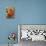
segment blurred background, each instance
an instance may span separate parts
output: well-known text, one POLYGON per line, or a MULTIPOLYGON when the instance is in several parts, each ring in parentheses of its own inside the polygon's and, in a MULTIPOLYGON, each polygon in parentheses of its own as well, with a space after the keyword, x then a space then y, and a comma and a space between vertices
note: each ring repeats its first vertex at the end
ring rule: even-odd
MULTIPOLYGON (((16 37, 18 34, 17 31, 18 33, 17 28, 17 23, 18 23, 17 19, 15 19, 18 17, 14 16, 17 17, 13 19, 14 18, 8 19, 6 18, 7 14, 6 16, 6 8, 10 6, 14 7, 15 9, 16 7, 16 1, 14 0, 0 0, 0 44, 7 44, 9 42, 8 37, 8 36, 11 32, 15 32, 16 33, 16 37)), ((17 37, 16 38, 15 43, 18 43, 18 39, 17 41, 18 37, 17 37)), ((10 40, 10 42, 11 42, 11 41, 10 40)))
MULTIPOLYGON (((17 28, 17 24, 46 24, 46 0, 0 0, 0 44, 7 44, 8 43, 8 39, 7 39, 9 32, 16 32, 16 35, 18 31, 17 28), (5 11, 8 6, 12 6, 16 8, 15 19, 7 19, 6 16, 6 11, 5 11)), ((18 37, 15 42, 18 43, 18 39, 17 41, 18 37)))

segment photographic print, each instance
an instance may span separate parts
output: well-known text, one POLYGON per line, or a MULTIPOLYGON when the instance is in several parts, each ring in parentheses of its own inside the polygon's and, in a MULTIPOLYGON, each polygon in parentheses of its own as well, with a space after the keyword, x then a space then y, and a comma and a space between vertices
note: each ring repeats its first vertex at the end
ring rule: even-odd
POLYGON ((37 25, 33 24, 35 25, 31 24, 33 25, 29 24, 22 24, 18 25, 18 30, 19 36, 18 34, 20 45, 20 46, 24 46, 25 45, 26 46, 28 44, 30 46, 31 44, 32 42, 32 45, 35 41, 35 43, 38 42, 36 43, 41 42, 46 42, 46 25, 37 25), (27 44, 26 45, 26 43, 27 43, 27 44))

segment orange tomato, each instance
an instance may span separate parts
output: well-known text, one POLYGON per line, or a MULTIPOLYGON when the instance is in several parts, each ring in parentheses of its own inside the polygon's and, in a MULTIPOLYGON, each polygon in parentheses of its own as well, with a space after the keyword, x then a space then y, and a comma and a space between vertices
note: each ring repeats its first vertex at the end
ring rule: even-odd
POLYGON ((14 16, 15 12, 14 8, 10 7, 12 8, 8 8, 7 11, 7 16, 11 17, 14 16))

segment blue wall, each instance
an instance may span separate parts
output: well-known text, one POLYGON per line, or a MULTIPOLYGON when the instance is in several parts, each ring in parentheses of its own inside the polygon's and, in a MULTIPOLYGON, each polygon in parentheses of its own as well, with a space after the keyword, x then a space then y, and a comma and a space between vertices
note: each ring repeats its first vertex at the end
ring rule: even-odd
MULTIPOLYGON (((0 43, 7 43, 8 41, 7 37, 10 31, 11 32, 17 32, 15 33, 19 32, 17 30, 17 24, 46 24, 46 0, 7 0, 3 1, 5 0, 0 0, 0 43), (14 19, 6 19, 6 15, 5 11, 6 7, 10 6, 10 5, 15 7, 16 9, 16 18, 14 19)), ((17 40, 16 41, 17 43, 17 40)))
MULTIPOLYGON (((17 17, 14 19, 7 19, 6 16, 6 8, 10 6, 16 7, 16 1, 14 0, 0 0, 0 44, 4 43, 8 43, 8 34, 11 32, 16 32, 17 35, 17 25, 18 21, 17 23, 17 17)), ((16 41, 14 42, 17 42, 17 38, 16 41)))
POLYGON ((46 24, 46 0, 16 0, 16 8, 17 12, 16 13, 18 17, 19 15, 19 20, 20 22, 18 23, 23 24, 46 24))

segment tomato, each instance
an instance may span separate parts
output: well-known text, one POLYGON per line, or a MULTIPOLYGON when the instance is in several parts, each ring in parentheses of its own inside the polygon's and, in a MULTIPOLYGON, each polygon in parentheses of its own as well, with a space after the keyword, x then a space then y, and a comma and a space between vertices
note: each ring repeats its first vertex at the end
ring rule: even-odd
POLYGON ((8 8, 7 11, 7 16, 9 17, 13 17, 15 13, 14 8, 8 8))

